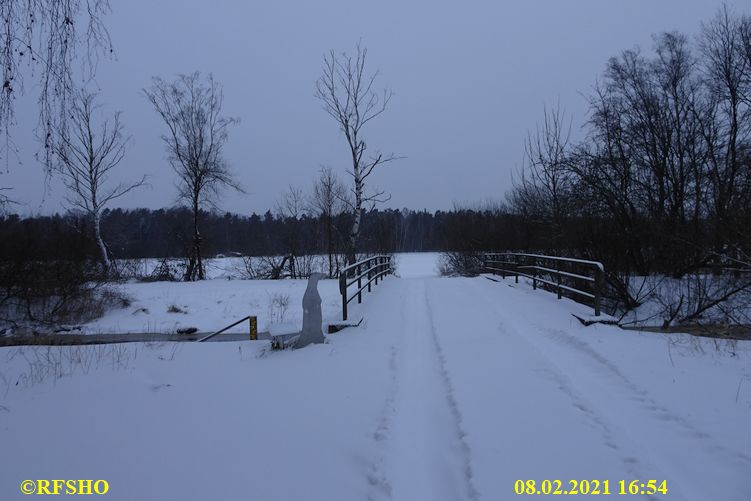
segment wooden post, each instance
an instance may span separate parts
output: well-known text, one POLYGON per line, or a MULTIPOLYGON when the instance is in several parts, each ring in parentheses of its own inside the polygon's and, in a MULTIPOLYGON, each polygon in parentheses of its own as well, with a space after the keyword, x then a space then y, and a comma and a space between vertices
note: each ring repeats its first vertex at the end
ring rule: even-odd
POLYGON ((556 264, 557 276, 557 299, 559 299, 560 300, 562 296, 561 291, 561 283, 560 264, 556 264))
POLYGON ((595 267, 595 279, 594 304, 595 316, 600 316, 601 310, 601 298, 603 282, 603 275, 602 271, 599 267, 595 267))
POLYGON ((347 320, 347 278, 345 272, 339 271, 339 285, 340 291, 342 298, 342 320, 345 321, 347 320))
POLYGON ((255 316, 249 316, 249 330, 250 340, 255 342, 258 338, 257 333, 257 317, 255 316))
POLYGON ((532 271, 533 281, 533 290, 537 290, 537 283, 536 279, 537 273, 537 267, 536 269, 537 264, 537 260, 536 258, 532 261, 533 265, 532 271))
POLYGON ((519 263, 518 262, 518 257, 513 255, 515 282, 517 285, 519 281, 518 268, 519 263))
POLYGON ((379 284, 378 283, 379 274, 380 270, 380 262, 381 258, 379 257, 376 258, 376 262, 375 273, 376 273, 375 280, 375 285, 379 284))
POLYGON ((358 296, 358 303, 362 303, 362 295, 361 286, 362 288, 361 281, 361 265, 357 265, 356 270, 357 276, 358 296))
POLYGON ((368 292, 371 292, 371 284, 372 272, 372 268, 369 263, 368 272, 368 276, 367 274, 368 282, 368 292))

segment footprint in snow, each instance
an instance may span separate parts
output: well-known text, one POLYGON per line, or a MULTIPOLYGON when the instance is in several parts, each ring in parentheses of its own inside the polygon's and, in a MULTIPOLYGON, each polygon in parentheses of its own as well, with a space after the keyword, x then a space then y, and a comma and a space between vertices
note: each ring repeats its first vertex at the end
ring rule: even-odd
POLYGON ((159 384, 151 385, 151 390, 155 392, 160 390, 164 388, 167 388, 173 386, 170 384, 167 383, 163 384, 159 384))

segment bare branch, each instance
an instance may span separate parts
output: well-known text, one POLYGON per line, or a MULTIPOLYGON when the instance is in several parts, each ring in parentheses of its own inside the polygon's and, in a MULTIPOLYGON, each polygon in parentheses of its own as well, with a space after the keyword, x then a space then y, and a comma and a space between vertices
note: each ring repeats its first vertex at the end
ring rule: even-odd
POLYGON ((171 83, 157 77, 152 79, 152 86, 142 92, 165 122, 168 132, 162 138, 168 152, 171 165, 178 178, 177 187, 180 198, 190 207, 193 217, 193 243, 190 253, 190 261, 185 275, 186 280, 204 279, 204 274, 201 253, 201 238, 198 226, 199 211, 205 206, 216 207, 215 203, 222 189, 229 188, 244 192, 235 180, 223 155, 223 149, 227 141, 229 128, 237 123, 240 119, 222 116, 223 94, 220 84, 209 73, 204 84, 198 71, 189 75, 180 75, 171 83))
POLYGON ((352 169, 347 171, 352 175, 354 184, 353 190, 354 202, 351 206, 353 217, 353 224, 350 239, 349 261, 354 262, 357 241, 359 234, 363 202, 374 204, 383 200, 383 192, 369 197, 364 194, 366 180, 378 166, 401 158, 392 154, 384 157, 380 152, 366 158, 367 145, 362 136, 364 126, 385 112, 393 94, 390 90, 385 89, 381 92, 376 92, 373 87, 379 74, 378 70, 369 75, 366 73, 367 49, 358 41, 354 56, 344 53, 337 55, 333 50, 324 55, 322 74, 316 83, 316 97, 321 100, 324 109, 335 121, 344 135, 350 151, 352 169))

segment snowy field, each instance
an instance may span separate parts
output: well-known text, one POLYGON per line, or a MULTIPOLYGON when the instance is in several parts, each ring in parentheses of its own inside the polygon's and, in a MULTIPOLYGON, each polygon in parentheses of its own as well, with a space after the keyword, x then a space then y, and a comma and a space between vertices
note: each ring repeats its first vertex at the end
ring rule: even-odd
MULTIPOLYGON (((609 480, 613 492, 620 480, 666 480, 668 495, 604 496, 637 499, 748 501, 751 497, 751 343, 717 341, 676 334, 664 335, 630 332, 603 325, 584 327, 570 315, 590 313, 586 307, 527 286, 478 278, 436 278, 435 255, 401 255, 398 277, 389 277, 357 308, 365 318, 361 326, 328 336, 327 343, 293 351, 271 352, 267 342, 123 344, 98 347, 0 348, 0 500, 24 499, 18 488, 24 479, 103 479, 109 482, 108 500, 194 500, 513 500, 515 480, 579 480, 609 480)), ((143 306, 160 313, 173 303, 186 308, 191 322, 204 329, 226 317, 247 315, 249 297, 257 297, 261 315, 269 285, 216 279, 177 291, 162 284, 128 284, 144 288, 130 309, 143 306), (228 290, 236 290, 237 302, 229 305, 228 290)), ((339 315, 334 281, 321 285, 325 317, 339 315)), ((290 304, 285 321, 298 321, 301 285, 288 281, 290 304)), ((110 314, 99 322, 101 328, 131 329, 132 313, 126 310, 119 319, 110 314)))
MULTIPOLYGON (((211 332, 216 331, 248 315, 258 316, 258 330, 269 330, 275 324, 299 328, 302 323, 302 299, 308 280, 237 280, 213 279, 200 282, 175 282, 129 283, 117 286, 132 301, 128 307, 111 310, 101 318, 84 325, 83 330, 88 333, 122 333, 127 332, 150 333, 173 333, 179 328, 195 327, 201 332, 211 332)), ((341 314, 341 298, 336 280, 321 280, 319 284, 319 291, 322 298, 322 310, 326 321, 337 320, 341 314)), ((247 332, 247 325, 243 323, 228 332, 247 332)))
MULTIPOLYGON (((301 302, 308 280, 239 280, 240 258, 209 259, 207 266, 209 280, 201 282, 180 282, 126 283, 117 286, 119 292, 131 301, 127 307, 112 310, 100 319, 81 326, 84 333, 173 333, 178 329, 194 327, 203 332, 216 331, 248 315, 257 315, 259 331, 300 329, 302 322, 301 302)), ((411 277, 436 276, 438 253, 401 253, 394 257, 398 276, 411 277)), ((319 284, 324 322, 341 320, 341 298, 336 280, 321 280, 319 284)), ((157 264, 156 259, 143 262, 145 273, 157 264)), ((246 332, 247 326, 243 323, 227 332, 246 332)))

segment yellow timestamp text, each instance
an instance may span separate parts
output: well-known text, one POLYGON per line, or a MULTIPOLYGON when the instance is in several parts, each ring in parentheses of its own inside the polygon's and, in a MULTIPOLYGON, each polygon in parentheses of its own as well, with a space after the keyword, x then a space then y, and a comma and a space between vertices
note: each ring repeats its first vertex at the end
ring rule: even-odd
POLYGON ((611 482, 610 480, 569 480, 565 481, 557 479, 533 480, 515 480, 514 493, 518 495, 609 495, 613 494, 620 495, 652 495, 659 494, 668 495, 667 480, 620 480, 611 482))

